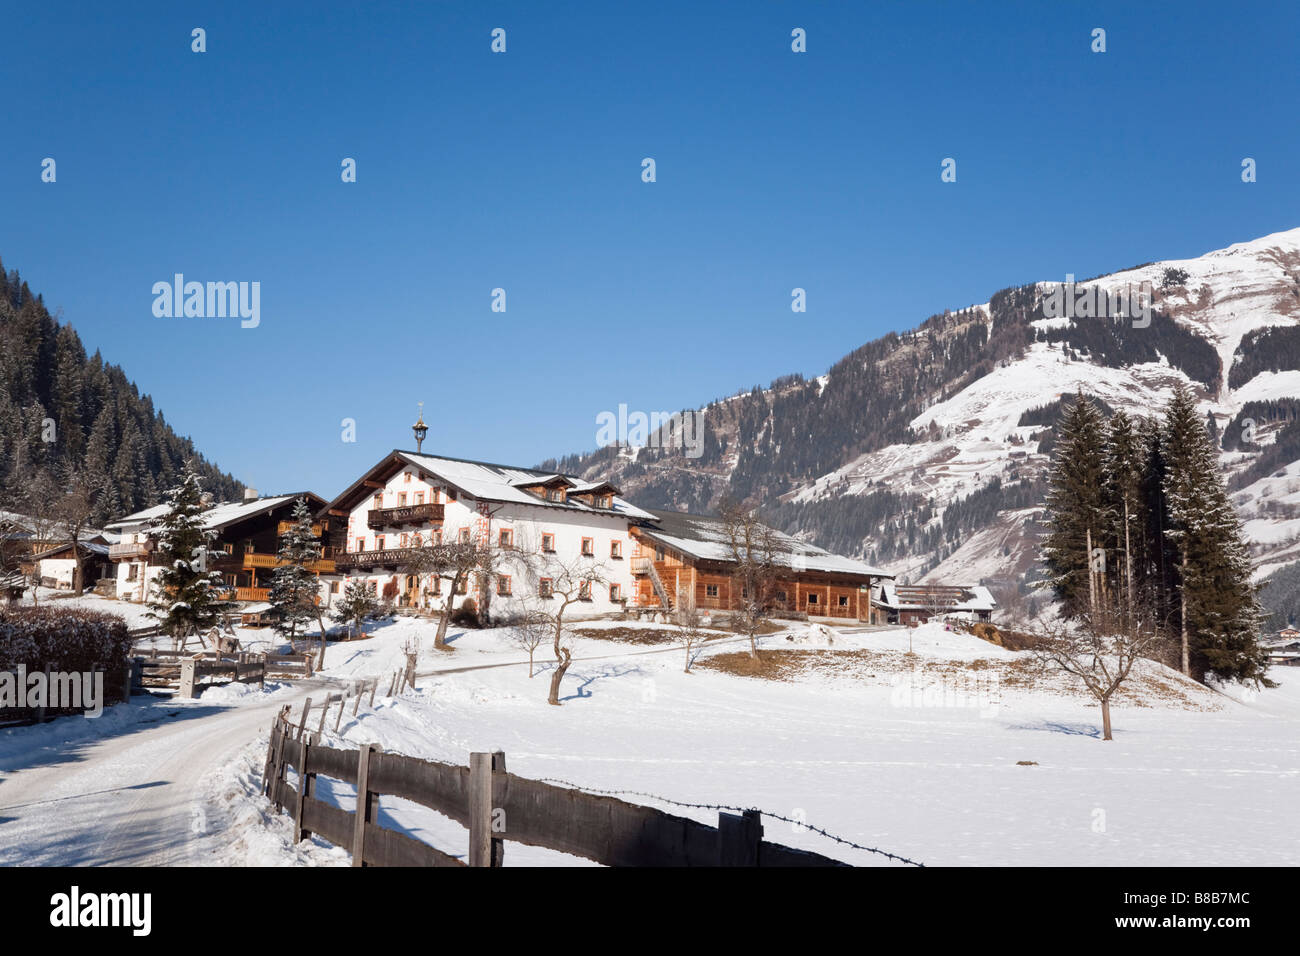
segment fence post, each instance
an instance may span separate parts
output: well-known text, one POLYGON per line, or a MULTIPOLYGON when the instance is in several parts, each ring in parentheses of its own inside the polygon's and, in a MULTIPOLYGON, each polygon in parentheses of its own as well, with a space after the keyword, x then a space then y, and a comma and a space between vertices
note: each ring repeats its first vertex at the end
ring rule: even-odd
POLYGON ((375 695, 378 685, 378 677, 371 680, 370 698, 369 696, 368 706, 373 708, 375 695))
POLYGON ((505 772, 505 754, 498 751, 491 753, 472 753, 470 757, 469 801, 469 843, 468 862, 469 866, 499 867, 503 865, 504 840, 493 836, 494 790, 494 771, 505 772))
POLYGON ((307 772, 307 764, 310 741, 305 738, 298 740, 299 750, 298 785, 294 819, 295 823, 295 844, 302 841, 305 837, 310 836, 310 832, 303 829, 302 820, 305 801, 313 781, 313 776, 307 772))
POLYGON ((319 724, 315 737, 316 743, 320 740, 323 732, 329 708, 333 700, 334 694, 328 694, 325 702, 321 710, 321 714, 319 724))
POLYGON ((347 697, 346 689, 344 694, 339 697, 339 708, 334 727, 334 732, 337 736, 340 726, 342 717, 345 709, 347 697))
POLYGON ((372 752, 378 749, 373 745, 367 745, 360 748, 357 782, 357 803, 354 824, 354 833, 351 851, 353 867, 364 867, 364 845, 366 824, 373 821, 373 799, 368 786, 369 769, 372 752))
POLYGON ((297 739, 301 739, 304 731, 308 715, 311 709, 312 699, 308 696, 304 702, 303 710, 297 734, 297 739))
POLYGON ((196 661, 192 658, 186 658, 181 661, 180 678, 178 696, 183 699, 193 699, 197 696, 195 692, 196 674, 196 661))
POLYGON ((755 867, 759 865, 759 847, 762 839, 763 831, 760 812, 756 810, 745 810, 742 816, 725 813, 719 813, 718 837, 719 841, 719 866, 746 866, 755 867))

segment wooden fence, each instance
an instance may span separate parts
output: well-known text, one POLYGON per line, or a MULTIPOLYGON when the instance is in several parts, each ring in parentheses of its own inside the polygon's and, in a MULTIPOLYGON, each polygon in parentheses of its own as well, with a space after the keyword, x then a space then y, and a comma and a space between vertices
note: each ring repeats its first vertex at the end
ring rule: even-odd
MULTIPOLYGON (((503 753, 473 753, 468 767, 388 753, 377 747, 346 749, 320 745, 320 732, 306 731, 311 704, 309 698, 297 725, 290 722, 288 706, 277 715, 272 728, 263 775, 263 791, 277 808, 293 815, 296 841, 314 835, 350 851, 353 866, 465 866, 466 861, 377 822, 378 799, 385 796, 408 800, 449 817, 469 829, 468 862, 469 866, 501 866, 506 840, 546 848, 614 866, 846 866, 842 862, 814 853, 764 841, 759 811, 720 815, 717 828, 652 808, 508 774, 503 753), (355 811, 346 810, 315 798, 318 775, 353 785, 357 791, 355 811), (297 773, 297 787, 285 780, 288 767, 297 773)), ((319 725, 324 726, 327 703, 319 725)))
POLYGON ((260 681, 272 678, 304 678, 313 676, 313 656, 309 654, 259 654, 243 652, 223 653, 215 651, 196 652, 152 647, 135 651, 133 655, 136 669, 135 686, 140 688, 157 687, 180 688, 185 661, 197 661, 196 677, 211 676, 226 676, 243 681, 255 671, 247 665, 257 664, 260 681), (238 664, 244 669, 234 673, 225 673, 238 664))

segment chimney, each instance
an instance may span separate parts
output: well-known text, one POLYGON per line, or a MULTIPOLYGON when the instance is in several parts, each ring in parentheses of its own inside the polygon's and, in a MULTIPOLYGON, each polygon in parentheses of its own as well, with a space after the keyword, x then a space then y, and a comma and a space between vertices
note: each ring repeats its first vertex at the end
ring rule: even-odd
POLYGON ((257 489, 250 487, 246 487, 244 494, 244 501, 247 502, 257 500, 259 496, 257 489))

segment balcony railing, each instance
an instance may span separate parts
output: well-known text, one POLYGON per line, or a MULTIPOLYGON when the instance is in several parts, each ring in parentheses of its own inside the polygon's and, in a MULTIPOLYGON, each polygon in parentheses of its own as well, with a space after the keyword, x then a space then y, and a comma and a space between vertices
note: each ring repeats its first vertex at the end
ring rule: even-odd
POLYGON ((144 542, 121 543, 109 545, 109 560, 118 560, 147 557, 154 549, 155 545, 151 539, 144 542))
POLYGON ((387 527, 417 524, 434 521, 439 522, 444 519, 444 505, 439 503, 426 503, 392 508, 373 509, 368 513, 367 520, 369 529, 381 529, 387 527))
POLYGON ((414 555, 428 549, 414 548, 398 548, 338 554, 335 559, 335 566, 339 572, 347 572, 354 569, 380 567, 399 567, 409 562, 414 555))
MULTIPOLYGON (((292 528, 297 523, 292 521, 280 521, 277 526, 277 536, 282 536, 292 528)), ((319 538, 322 531, 322 524, 316 523, 311 526, 311 532, 312 536, 319 538)))

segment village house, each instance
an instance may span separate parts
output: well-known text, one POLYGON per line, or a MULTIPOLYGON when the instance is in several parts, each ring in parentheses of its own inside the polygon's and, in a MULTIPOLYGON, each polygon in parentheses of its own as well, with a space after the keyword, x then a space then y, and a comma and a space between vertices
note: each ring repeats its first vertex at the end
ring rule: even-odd
MULTIPOLYGON (((214 565, 228 586, 227 596, 237 601, 258 602, 267 599, 280 544, 280 536, 289 527, 296 500, 303 497, 314 516, 325 506, 325 499, 310 492, 262 497, 249 488, 244 501, 213 504, 203 514, 205 527, 217 533, 213 549, 226 553, 214 565)), ((148 508, 110 523, 107 528, 119 535, 118 541, 109 547, 108 556, 115 565, 115 592, 118 599, 144 603, 149 599, 151 586, 158 573, 157 532, 169 508, 165 504, 148 508)), ((328 593, 327 583, 335 568, 331 555, 323 554, 322 559, 310 567, 322 581, 322 593, 328 593)), ((312 530, 319 538, 327 532, 326 524, 319 517, 312 530)))
POLYGON ((963 586, 930 584, 904 585, 889 581, 881 584, 874 594, 873 603, 885 614, 885 623, 907 625, 927 622, 932 619, 988 622, 997 604, 990 591, 982 585, 963 586))
POLYGON ((589 617, 623 610, 634 585, 628 562, 631 522, 652 517, 623 499, 615 486, 529 469, 394 449, 329 504, 321 514, 331 522, 325 541, 334 549, 336 566, 344 578, 335 588, 357 579, 373 584, 379 597, 400 607, 431 609, 444 607, 447 582, 432 574, 412 574, 408 567, 420 548, 444 542, 471 541, 493 552, 493 571, 464 584, 460 592, 496 619, 509 619, 550 601, 558 581, 586 576, 581 599, 568 613, 574 617, 589 617))
MULTIPOLYGON (((77 560, 70 542, 65 542, 35 555, 31 559, 42 586, 62 590, 72 590, 76 588, 77 560)), ((96 586, 99 581, 113 577, 114 568, 109 554, 112 542, 117 536, 98 531, 78 541, 77 551, 80 555, 82 587, 87 590, 96 586)))
MULTIPOLYGON (((630 531, 635 542, 632 561, 637 606, 670 609, 693 599, 696 608, 726 610, 736 607, 733 576, 737 564, 723 519, 669 511, 652 511, 649 518, 638 522, 630 531)), ((859 561, 829 552, 769 528, 772 546, 774 612, 806 613, 809 617, 868 622, 872 622, 872 587, 893 575, 859 561)))

